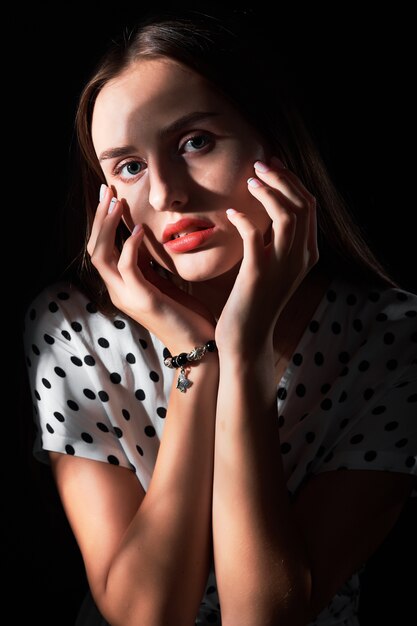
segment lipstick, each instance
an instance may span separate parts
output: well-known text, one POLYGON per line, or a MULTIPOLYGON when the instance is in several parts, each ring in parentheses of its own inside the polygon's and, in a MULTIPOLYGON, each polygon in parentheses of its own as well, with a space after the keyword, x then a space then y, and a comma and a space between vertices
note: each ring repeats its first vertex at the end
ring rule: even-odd
POLYGON ((210 238, 216 228, 210 221, 206 220, 190 218, 183 218, 177 222, 168 224, 163 233, 162 238, 162 242, 170 251, 179 253, 186 252, 196 249, 203 244, 210 238))

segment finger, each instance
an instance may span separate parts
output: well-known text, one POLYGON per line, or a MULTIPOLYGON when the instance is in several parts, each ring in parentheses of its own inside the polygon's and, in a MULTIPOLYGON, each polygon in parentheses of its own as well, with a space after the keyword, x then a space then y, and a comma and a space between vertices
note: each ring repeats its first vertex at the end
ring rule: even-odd
POLYGON ((112 190, 108 187, 103 185, 100 190, 100 198, 99 202, 92 226, 89 240, 87 246, 87 250, 90 255, 93 253, 95 247, 98 234, 101 228, 105 218, 109 210, 110 202, 114 199, 112 190))
POLYGON ((231 223, 236 227, 243 241, 243 263, 254 271, 259 270, 262 266, 265 259, 264 242, 262 233, 248 217, 248 215, 231 208, 226 210, 226 214, 231 223))
POLYGON ((309 205, 314 199, 312 195, 304 186, 296 175, 282 165, 275 165, 281 161, 272 159, 273 166, 257 160, 254 165, 255 172, 258 177, 269 186, 278 190, 282 193, 297 207, 302 208, 309 205))
POLYGON ((102 222, 101 227, 97 235, 95 245, 91 255, 92 262, 104 279, 104 272, 112 267, 113 271, 116 267, 119 255, 115 246, 115 241, 116 231, 122 215, 122 203, 113 198, 109 205, 108 211, 102 222))
POLYGON ((138 279, 143 278, 143 276, 138 264, 138 259, 139 249, 144 237, 144 230, 142 225, 136 225, 133 229, 131 235, 124 243, 118 262, 118 269, 123 279, 126 284, 134 280, 136 286, 138 279))

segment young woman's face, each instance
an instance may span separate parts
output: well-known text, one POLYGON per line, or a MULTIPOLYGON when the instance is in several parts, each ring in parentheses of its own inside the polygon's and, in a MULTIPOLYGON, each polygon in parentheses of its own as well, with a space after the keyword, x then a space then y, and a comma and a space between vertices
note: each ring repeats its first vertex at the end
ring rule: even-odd
MULTIPOLYGON (((155 59, 140 61, 106 85, 99 94, 94 109, 92 124, 93 143, 108 184, 125 203, 124 220, 131 230, 136 223, 144 225, 146 246, 158 263, 188 281, 200 281, 217 277, 231 270, 243 258, 241 237, 225 215, 226 208, 232 207, 249 215, 265 234, 271 221, 264 208, 247 190, 247 179, 254 174, 253 163, 258 159, 265 159, 264 150, 255 132, 231 104, 195 72, 169 59, 155 59)), ((248 80, 248 88, 256 88, 256 82, 252 85, 248 80)))

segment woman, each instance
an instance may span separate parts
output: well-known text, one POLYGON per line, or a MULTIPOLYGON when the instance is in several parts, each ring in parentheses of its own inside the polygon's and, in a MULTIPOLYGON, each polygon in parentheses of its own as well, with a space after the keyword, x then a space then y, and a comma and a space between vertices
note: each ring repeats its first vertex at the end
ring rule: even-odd
POLYGON ((81 612, 78 624, 109 623, 113 626, 202 624, 245 625, 357 624, 358 571, 391 530, 415 484, 417 436, 415 421, 416 297, 394 285, 368 249, 345 210, 296 111, 283 76, 266 52, 249 50, 239 25, 192 13, 185 18, 150 19, 108 53, 81 95, 77 118, 87 237, 77 278, 50 286, 39 295, 28 312, 26 339, 29 372, 41 431, 34 451, 43 460, 49 459, 64 507, 84 559, 91 594, 81 612))

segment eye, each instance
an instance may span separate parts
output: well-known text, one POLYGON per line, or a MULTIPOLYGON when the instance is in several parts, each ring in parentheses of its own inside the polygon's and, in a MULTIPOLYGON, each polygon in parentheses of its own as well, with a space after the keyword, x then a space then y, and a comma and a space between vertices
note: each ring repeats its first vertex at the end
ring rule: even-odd
POLYGON ((120 177, 122 180, 129 181, 133 179, 139 175, 145 169, 146 165, 143 161, 132 160, 131 161, 125 162, 117 166, 114 171, 114 174, 120 177))
POLYGON ((180 151, 186 152, 190 153, 200 151, 205 148, 212 143, 212 139, 210 135, 206 134, 200 134, 189 138, 181 145, 180 151))

